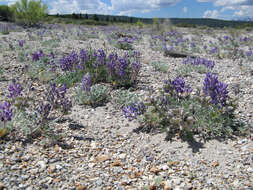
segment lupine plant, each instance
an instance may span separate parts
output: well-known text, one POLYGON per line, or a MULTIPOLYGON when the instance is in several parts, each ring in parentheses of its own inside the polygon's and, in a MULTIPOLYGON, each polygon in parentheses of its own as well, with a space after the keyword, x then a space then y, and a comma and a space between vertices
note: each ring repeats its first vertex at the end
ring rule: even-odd
POLYGON ((140 68, 141 67, 140 62, 140 54, 135 51, 130 53, 126 53, 120 58, 117 53, 112 53, 106 56, 104 50, 100 49, 96 51, 91 51, 81 50, 79 57, 76 52, 72 52, 69 56, 65 57, 60 60, 60 67, 64 73, 61 77, 57 79, 58 83, 62 81, 69 81, 78 82, 81 80, 81 76, 86 72, 90 73, 92 79, 95 83, 100 82, 109 82, 116 86, 129 86, 133 85, 136 81, 139 74, 140 68))
POLYGON ((198 57, 196 58, 192 58, 188 56, 187 58, 182 61, 182 65, 176 70, 177 74, 181 76, 186 76, 193 72, 204 73, 210 72, 214 67, 215 66, 215 62, 214 61, 203 58, 198 57))
POLYGON ((178 134, 182 137, 188 137, 193 138, 193 134, 198 134, 205 139, 217 136, 223 136, 230 135, 241 130, 242 124, 235 119, 234 112, 236 107, 235 100, 230 99, 227 94, 227 85, 218 81, 216 77, 209 73, 206 78, 204 83, 203 92, 196 95, 191 94, 192 88, 188 85, 186 85, 183 78, 177 77, 173 80, 167 79, 169 80, 164 81, 164 87, 160 90, 159 94, 153 95, 150 92, 150 99, 145 103, 145 110, 138 107, 136 103, 133 107, 128 106, 123 109, 124 116, 132 119, 137 118, 141 124, 140 128, 145 131, 160 130, 166 130, 168 133, 168 137, 172 138, 174 134, 178 134))
POLYGON ((8 125, 9 123, 12 119, 12 111, 11 104, 9 102, 5 101, 1 103, 0 104, 0 139, 6 135, 8 131, 9 127, 8 125))
POLYGON ((206 96, 210 96, 211 98, 211 103, 222 106, 226 105, 226 101, 228 96, 228 92, 227 89, 228 85, 219 81, 218 80, 218 76, 212 73, 207 73, 204 82, 203 91, 206 96))
POLYGON ((99 84, 92 85, 92 82, 91 75, 88 73, 83 76, 82 83, 79 87, 77 87, 75 98, 76 102, 81 105, 89 105, 93 107, 96 107, 101 106, 108 102, 110 99, 108 86, 107 88, 105 85, 99 84))

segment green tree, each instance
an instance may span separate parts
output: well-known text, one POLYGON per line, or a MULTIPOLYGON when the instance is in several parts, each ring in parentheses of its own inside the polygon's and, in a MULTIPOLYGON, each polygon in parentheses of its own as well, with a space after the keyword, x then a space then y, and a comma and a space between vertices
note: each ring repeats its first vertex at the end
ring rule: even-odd
POLYGON ((0 8, 0 20, 6 21, 10 21, 11 20, 13 15, 10 8, 6 5, 1 5, 0 8))
POLYGON ((97 15, 95 13, 93 16, 93 20, 98 21, 99 21, 99 19, 97 15))
POLYGON ((42 1, 40 0, 39 1, 33 0, 20 0, 20 1, 11 6, 11 8, 14 14, 14 18, 16 22, 18 22, 22 24, 29 25, 29 26, 38 24, 47 14, 48 13, 48 9, 46 4, 42 4, 42 1))

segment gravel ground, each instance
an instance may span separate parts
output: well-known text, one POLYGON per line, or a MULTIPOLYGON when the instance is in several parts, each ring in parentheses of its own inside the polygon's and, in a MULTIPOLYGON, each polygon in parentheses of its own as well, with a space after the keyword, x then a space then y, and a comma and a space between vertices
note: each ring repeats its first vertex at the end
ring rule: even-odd
MULTIPOLYGON (((139 133, 133 132, 138 126, 137 121, 129 121, 125 119, 121 111, 117 109, 109 102, 106 106, 94 108, 75 105, 72 109, 71 113, 64 122, 58 123, 55 127, 56 132, 64 135, 64 142, 43 146, 44 139, 36 139, 32 142, 10 141, 0 141, 0 190, 5 188, 10 190, 57 189, 81 190, 88 189, 96 190, 103 189, 151 189, 173 189, 177 190, 192 189, 253 189, 253 136, 239 137, 234 139, 186 142, 175 137, 172 141, 167 141, 164 133, 155 134, 139 133)), ((136 93, 148 95, 147 88, 151 86, 157 89, 162 86, 162 82, 168 75, 172 77, 176 76, 176 70, 180 65, 183 59, 177 58, 165 57, 160 53, 149 48, 148 38, 146 34, 141 41, 134 46, 136 50, 141 51, 142 61, 142 68, 136 93), (148 63, 157 61, 168 63, 170 67, 169 73, 162 73, 157 71, 148 63)), ((240 69, 239 62, 228 59, 215 60, 216 65, 214 69, 219 75, 219 79, 229 84, 229 90, 232 96, 239 96, 238 116, 249 123, 253 123, 253 79, 251 74, 240 69), (241 86, 237 94, 232 87, 237 85, 241 86)), ((27 80, 22 73, 22 64, 17 63, 15 53, 11 52, 2 52, 0 56, 7 80, 0 82, 1 95, 6 93, 10 78, 20 78, 20 82, 27 80)), ((74 40, 70 41, 67 39, 62 41, 57 50, 67 53, 73 50, 91 46, 95 49, 104 48, 104 40, 90 39, 86 41, 74 40)), ((205 74, 193 73, 185 79, 193 86, 202 86, 205 74)), ((27 33, 11 33, 6 37, 15 39, 27 33)), ((106 46, 111 50, 116 50, 107 43, 106 46)))

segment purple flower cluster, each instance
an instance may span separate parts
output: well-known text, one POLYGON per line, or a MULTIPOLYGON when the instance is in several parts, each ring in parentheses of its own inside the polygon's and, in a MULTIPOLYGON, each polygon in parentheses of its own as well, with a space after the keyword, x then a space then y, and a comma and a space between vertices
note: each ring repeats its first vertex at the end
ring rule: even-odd
POLYGON ((248 57, 252 55, 253 54, 252 50, 250 50, 246 52, 246 56, 248 57))
POLYGON ((60 59, 59 65, 60 63, 60 69, 61 67, 62 71, 73 71, 77 66, 78 68, 79 62, 79 58, 78 54, 74 51, 72 51, 72 53, 65 57, 60 59))
POLYGON ((7 121, 11 121, 12 117, 12 109, 10 108, 11 106, 9 102, 4 101, 3 103, 0 103, 0 121, 4 122, 7 121))
MULTIPOLYGON (((47 119, 50 113, 52 107, 51 106, 49 103, 40 103, 40 104, 37 110, 38 110, 38 112, 40 115, 42 121, 47 119)), ((39 124, 41 122, 40 120, 39 124)))
POLYGON ((213 69, 214 65, 215 67, 215 63, 214 61, 203 58, 198 57, 194 59, 188 56, 182 63, 184 64, 199 65, 203 65, 207 67, 208 68, 213 69))
POLYGON ((22 47, 23 47, 24 42, 21 40, 19 40, 19 46, 22 47))
POLYGON ((224 83, 218 81, 218 76, 210 72, 206 74, 206 77, 204 81, 203 91, 206 96, 210 96, 211 98, 211 103, 219 105, 217 104, 219 104, 223 106, 225 105, 228 93, 227 89, 228 85, 224 83))
POLYGON ((91 77, 89 73, 87 73, 87 74, 83 76, 82 83, 82 88, 85 92, 89 92, 91 88, 92 82, 91 77))
POLYGON ((95 51, 93 55, 95 59, 94 66, 95 68, 99 66, 103 66, 106 65, 106 55, 103 49, 99 49, 96 53, 95 51))
POLYGON ((80 59, 82 63, 83 64, 87 63, 90 59, 90 57, 86 50, 82 49, 80 51, 80 59))
POLYGON ((39 52, 36 52, 32 54, 32 61, 39 61, 40 59, 41 58, 45 56, 45 55, 41 49, 39 52))
POLYGON ((137 116, 142 114, 146 111, 146 107, 144 103, 142 102, 138 103, 135 103, 131 105, 125 106, 122 108, 122 110, 123 111, 125 118, 131 119, 130 120, 138 118, 137 117, 137 116))
POLYGON ((54 82, 51 86, 51 88, 48 93, 47 98, 48 102, 49 101, 53 108, 62 107, 64 112, 64 113, 68 111, 71 107, 72 105, 71 100, 65 97, 66 91, 67 91, 65 83, 62 87, 57 88, 55 83, 54 82))
POLYGON ((10 94, 7 96, 10 98, 14 98, 20 96, 21 96, 22 89, 21 85, 14 80, 13 80, 12 84, 10 84, 8 89, 10 94))
POLYGON ((210 54, 213 54, 217 52, 217 47, 215 47, 210 50, 210 54))
POLYGON ((185 92, 190 93, 192 90, 192 88, 188 85, 185 84, 184 78, 178 77, 176 77, 172 82, 171 80, 171 85, 173 88, 174 89, 175 89, 177 93, 183 93, 185 92))

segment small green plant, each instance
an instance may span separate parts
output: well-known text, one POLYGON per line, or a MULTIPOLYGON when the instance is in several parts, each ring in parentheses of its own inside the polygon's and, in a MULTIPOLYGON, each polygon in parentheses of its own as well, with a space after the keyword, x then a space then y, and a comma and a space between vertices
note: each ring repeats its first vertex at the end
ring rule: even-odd
POLYGON ((100 84, 96 84, 92 86, 91 86, 89 91, 85 91, 81 86, 77 88, 75 98, 76 102, 81 105, 89 105, 93 107, 96 107, 104 105, 110 100, 109 91, 108 87, 104 85, 100 84))
POLYGON ((113 94, 113 98, 112 100, 114 104, 115 102, 115 106, 120 109, 121 108, 125 106, 132 105, 134 103, 139 101, 140 100, 140 96, 138 96, 138 95, 134 93, 129 90, 118 90, 113 94))
POLYGON ((86 73, 82 70, 78 70, 74 72, 70 72, 64 73, 59 76, 55 79, 56 84, 66 84, 67 88, 71 87, 75 84, 81 81, 83 76, 86 73))
POLYGON ((158 71, 166 73, 169 71, 169 64, 168 64, 161 62, 150 62, 150 65, 153 66, 156 71, 158 71))
POLYGON ((51 40, 44 41, 40 44, 44 47, 51 48, 55 48, 59 47, 60 39, 49 39, 51 40))
POLYGON ((0 80, 3 80, 4 78, 4 71, 2 67, 0 65, 0 80))
POLYGON ((187 76, 191 76, 192 72, 196 72, 202 74, 206 73, 211 71, 211 69, 206 67, 207 66, 201 65, 181 65, 180 67, 176 69, 177 75, 180 76, 186 77, 187 76))

